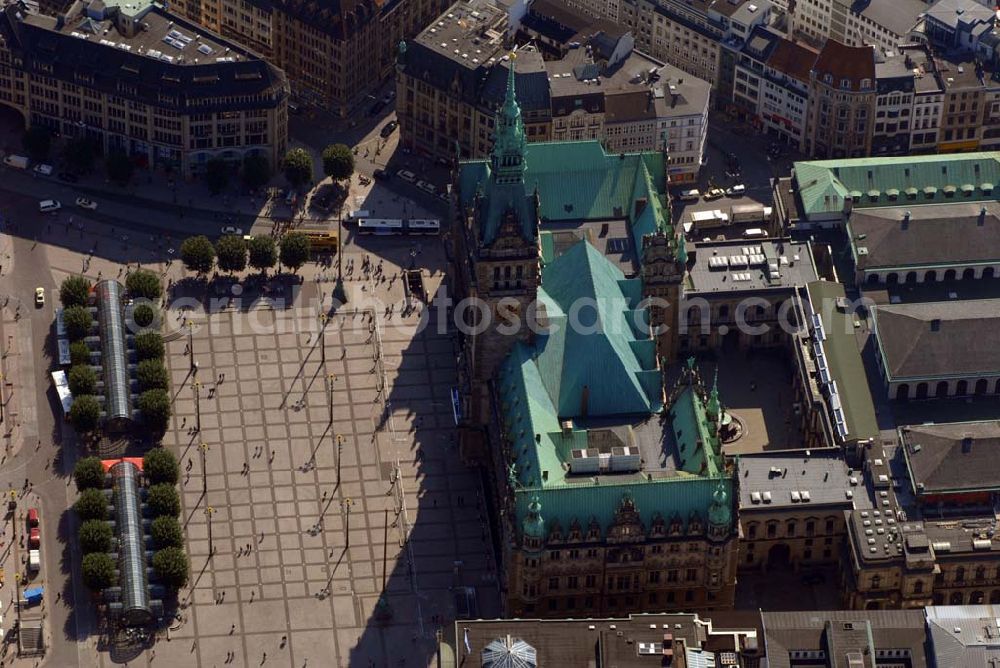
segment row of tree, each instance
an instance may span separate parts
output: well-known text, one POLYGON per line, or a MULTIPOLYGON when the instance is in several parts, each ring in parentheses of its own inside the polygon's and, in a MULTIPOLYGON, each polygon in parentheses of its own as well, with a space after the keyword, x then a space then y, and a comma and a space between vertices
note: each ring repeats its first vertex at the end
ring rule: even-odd
MULTIPOLYGON (((150 535, 154 545, 153 568, 160 580, 166 585, 176 589, 184 586, 188 578, 188 560, 183 550, 184 538, 182 529, 177 519, 180 513, 180 499, 175 486, 179 478, 179 465, 172 453, 164 448, 153 448, 143 457, 143 471, 150 484, 146 496, 146 510, 154 518, 150 526, 150 535)), ((114 535, 109 521, 108 498, 104 491, 106 477, 101 460, 96 457, 87 457, 78 461, 74 471, 74 477, 80 494, 73 507, 81 523, 78 532, 79 543, 83 552, 82 575, 85 584, 94 591, 100 591, 114 584, 117 565, 109 554, 114 546, 114 535)))
POLYGON ((283 236, 278 245, 270 236, 256 236, 248 240, 238 235, 227 235, 222 237, 214 244, 205 236, 189 237, 182 242, 180 250, 181 259, 187 269, 201 275, 208 274, 217 266, 219 270, 231 273, 242 271, 248 266, 265 273, 279 262, 293 271, 297 271, 309 258, 311 250, 308 236, 302 233, 294 232, 283 236))

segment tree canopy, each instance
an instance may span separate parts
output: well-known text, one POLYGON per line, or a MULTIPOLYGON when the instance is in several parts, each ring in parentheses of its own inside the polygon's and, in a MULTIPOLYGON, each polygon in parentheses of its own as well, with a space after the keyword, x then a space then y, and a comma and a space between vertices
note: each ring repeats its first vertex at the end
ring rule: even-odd
POLYGON ((63 320, 66 330, 68 336, 71 341, 79 340, 89 335, 93 325, 93 317, 91 311, 87 308, 83 306, 71 306, 63 310, 63 320))
POLYGON ((247 243, 241 236, 233 235, 227 235, 220 238, 216 244, 216 251, 219 269, 224 271, 233 272, 241 271, 245 269, 247 264, 247 243))
POLYGON ((278 258, 277 249, 274 239, 268 236, 255 236, 249 243, 249 263, 251 267, 261 271, 265 271, 275 266, 278 258))
POLYGON ((147 359, 139 362, 136 368, 136 377, 139 383, 140 391, 153 390, 157 389, 162 390, 168 389, 169 385, 169 377, 168 372, 162 361, 157 359, 147 359))
POLYGON ((63 152, 63 156, 68 166, 72 171, 80 173, 87 173, 91 171, 96 155, 96 147, 93 141, 88 137, 81 136, 70 139, 66 144, 63 152))
POLYGON ((224 160, 220 158, 213 158, 206 163, 205 182, 211 194, 215 195, 221 192, 227 185, 232 171, 230 165, 224 160))
POLYGON ((154 517, 165 516, 176 517, 181 513, 180 501, 178 493, 174 485, 167 483, 161 483, 150 486, 147 492, 146 503, 151 513, 154 517))
POLYGON ((116 563, 107 553, 99 552, 93 552, 84 556, 81 568, 82 578, 86 586, 93 591, 100 591, 109 587, 115 582, 116 563))
POLYGON ((169 394, 163 389, 150 389, 142 392, 138 400, 138 405, 146 425, 154 431, 161 432, 167 428, 171 414, 171 406, 169 394))
POLYGON ((62 281, 60 288, 60 300, 64 308, 75 306, 86 306, 89 300, 89 295, 91 286, 91 282, 83 276, 70 276, 62 281))
POLYGON ((25 151, 33 161, 42 161, 47 159, 51 150, 52 136, 52 132, 46 126, 36 125, 26 129, 22 137, 22 144, 25 151))
POLYGON ((155 308, 149 303, 140 303, 134 307, 132 313, 133 321, 138 327, 145 328, 150 327, 155 321, 157 313, 155 308))
POLYGON ((136 271, 131 272, 126 279, 126 287, 130 295, 134 298, 141 298, 151 300, 158 300, 162 295, 162 284, 159 277, 153 272, 145 269, 141 269, 136 271))
POLYGON ((105 472, 101 461, 98 457, 90 456, 78 460, 74 469, 74 479, 79 490, 83 490, 95 488, 99 489, 104 487, 105 481, 105 472))
POLYGON ((90 433, 96 430, 99 424, 102 407, 100 401, 93 395, 84 394, 84 395, 75 396, 70 409, 69 419, 75 430, 79 433, 83 434, 90 433))
POLYGON ((333 179, 338 181, 350 178, 354 172, 354 155, 350 147, 341 143, 328 145, 322 153, 323 167, 324 173, 333 179))
POLYGON ((183 531, 177 519, 169 516, 160 516, 153 520, 150 529, 150 534, 157 549, 162 549, 168 547, 183 547, 184 543, 183 531))
POLYGON ((183 550, 177 547, 166 547, 155 552, 152 561, 153 568, 156 574, 166 586, 176 589, 183 587, 187 583, 189 570, 187 557, 183 550))
POLYGON ((113 538, 113 532, 109 523, 101 519, 91 519, 83 522, 80 527, 78 535, 80 547, 84 554, 104 552, 110 551, 113 538))
POLYGON ((267 184, 271 177, 271 170, 270 165, 266 157, 259 155, 252 155, 244 158, 242 165, 241 176, 244 183, 247 187, 255 190, 262 187, 267 184))
POLYGON ((165 348, 162 336, 158 331, 146 331, 140 333, 135 336, 134 341, 137 357, 141 360, 155 359, 162 360, 165 353, 165 348))
POLYGON ((311 156, 305 149, 299 148, 295 148, 288 151, 284 157, 282 164, 282 169, 286 179, 292 187, 297 188, 311 181, 313 177, 313 161, 311 156))
POLYGON ((166 483, 173 485, 177 483, 180 474, 178 462, 172 452, 162 447, 155 447, 146 452, 143 459, 143 471, 153 484, 166 483))
POLYGON ((68 384, 71 394, 75 397, 83 395, 93 395, 97 387, 97 376, 93 369, 87 364, 76 365, 71 367, 68 374, 68 384))
POLYGON ((182 242, 180 252, 181 258, 187 269, 202 275, 210 272, 214 264, 215 256, 215 249, 211 242, 206 236, 201 235, 187 238, 182 242))
POLYGON ((280 263, 295 272, 308 260, 310 253, 310 240, 305 234, 298 232, 293 232, 282 237, 280 244, 280 263))
POLYGON ((90 363, 91 359, 91 351, 87 343, 81 340, 77 340, 70 344, 69 348, 71 364, 74 366, 79 365, 85 365, 90 363))
POLYGON ((108 502, 107 498, 101 490, 91 488, 83 491, 73 505, 74 510, 81 521, 94 520, 106 520, 108 516, 108 502))

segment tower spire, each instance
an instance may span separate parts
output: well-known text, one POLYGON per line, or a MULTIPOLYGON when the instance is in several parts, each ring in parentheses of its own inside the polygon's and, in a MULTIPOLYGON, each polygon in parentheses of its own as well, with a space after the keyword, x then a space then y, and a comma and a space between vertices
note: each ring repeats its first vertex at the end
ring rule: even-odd
POLYGON ((515 67, 516 52, 510 52, 508 63, 508 76, 505 100, 496 117, 496 131, 494 145, 491 154, 491 164, 494 178, 498 184, 524 183, 526 136, 520 108, 516 98, 515 67))

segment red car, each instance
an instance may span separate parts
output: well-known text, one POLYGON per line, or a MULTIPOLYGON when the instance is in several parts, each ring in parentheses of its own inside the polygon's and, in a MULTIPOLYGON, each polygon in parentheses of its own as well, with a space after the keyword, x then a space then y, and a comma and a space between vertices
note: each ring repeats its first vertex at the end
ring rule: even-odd
POLYGON ((39 524, 39 517, 37 508, 29 508, 27 515, 27 521, 29 527, 37 527, 39 524))
POLYGON ((40 530, 37 526, 30 529, 28 544, 30 549, 40 549, 40 530))

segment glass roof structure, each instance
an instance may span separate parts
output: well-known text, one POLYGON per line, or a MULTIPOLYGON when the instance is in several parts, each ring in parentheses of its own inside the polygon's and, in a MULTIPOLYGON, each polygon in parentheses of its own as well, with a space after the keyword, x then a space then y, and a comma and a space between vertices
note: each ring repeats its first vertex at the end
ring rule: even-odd
POLYGON ((139 482, 140 471, 132 462, 122 461, 111 467, 115 500, 116 525, 119 541, 119 566, 123 620, 127 626, 142 626, 151 622, 153 617, 148 586, 144 530, 142 521, 139 482))
POLYGON ((481 660, 484 668, 537 668, 537 654, 535 648, 524 641, 507 636, 503 639, 495 639, 482 651, 481 660))
POLYGON ((107 418, 112 424, 116 421, 131 420, 132 416, 131 394, 127 352, 127 334, 122 305, 123 286, 118 282, 110 279, 98 283, 96 287, 98 315, 106 402, 107 418))

